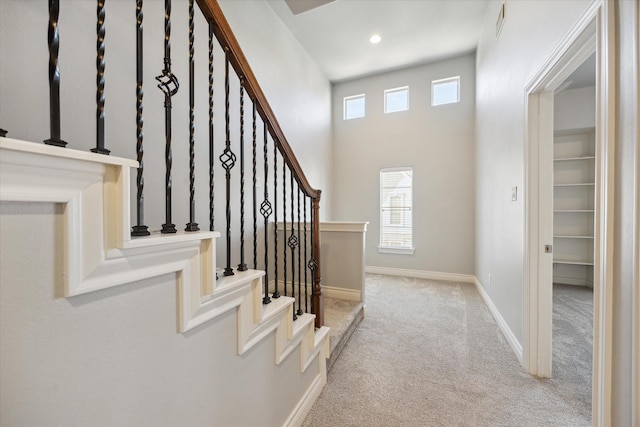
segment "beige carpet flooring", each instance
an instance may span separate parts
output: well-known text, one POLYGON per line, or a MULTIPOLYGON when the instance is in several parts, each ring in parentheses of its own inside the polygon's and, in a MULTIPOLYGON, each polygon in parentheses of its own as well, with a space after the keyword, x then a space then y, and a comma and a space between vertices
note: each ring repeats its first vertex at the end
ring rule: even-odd
POLYGON ((366 280, 367 294, 366 317, 355 331, 328 375, 328 382, 302 426, 348 427, 435 426, 590 426, 591 422, 573 395, 569 395, 554 384, 557 379, 545 380, 532 377, 524 372, 475 288, 472 284, 369 275, 366 280))

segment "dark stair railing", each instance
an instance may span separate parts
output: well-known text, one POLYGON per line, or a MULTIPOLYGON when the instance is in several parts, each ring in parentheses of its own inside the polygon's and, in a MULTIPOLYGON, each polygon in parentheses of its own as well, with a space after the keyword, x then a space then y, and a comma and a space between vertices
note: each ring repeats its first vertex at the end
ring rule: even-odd
MULTIPOLYGON (((172 145, 172 98, 178 93, 179 81, 171 66, 171 0, 164 0, 164 56, 161 74, 156 77, 158 87, 164 95, 165 223, 161 225, 161 233, 178 233, 172 218, 172 203, 189 203, 185 232, 199 232, 196 216, 196 151, 195 94, 197 90, 194 75, 194 1, 207 21, 208 53, 208 125, 201 128, 208 130, 209 183, 208 188, 209 230, 214 230, 214 181, 217 162, 225 171, 225 239, 226 259, 223 276, 231 276, 248 268, 245 258, 246 245, 245 238, 245 207, 253 209, 249 217, 253 219, 253 268, 265 270, 263 303, 267 304, 281 296, 294 297, 294 319, 306 312, 315 314, 316 328, 324 324, 320 255, 319 210, 321 192, 310 185, 216 0, 188 0, 189 137, 187 141, 176 141, 180 147, 188 146, 189 160, 188 168, 189 196, 172 199, 173 173, 183 176, 178 164, 173 166, 172 145), (224 108, 225 144, 214 144, 214 36, 224 54, 224 103, 216 102, 224 108), (239 85, 238 133, 231 130, 231 80, 239 85), (250 202, 245 202, 245 156, 251 151, 252 196, 250 202), (245 99, 252 103, 252 138, 245 138, 245 99), (239 230, 234 232, 232 219, 239 221, 239 230), (258 216, 263 218, 264 229, 259 231, 258 216), (262 127, 262 147, 260 147, 258 130, 262 127), (245 149, 245 141, 251 139, 251 149, 245 149), (240 194, 231 193, 237 182, 240 194), (239 207, 231 207, 238 198, 239 207), (231 267, 235 258, 237 268, 231 267)), ((143 119, 143 0, 132 1, 136 27, 136 90, 132 100, 136 106, 135 127, 132 127, 139 166, 136 178, 136 220, 130 234, 136 238, 151 234, 144 218, 144 177, 145 173, 143 119)), ((60 82, 59 55, 60 35, 58 25, 61 0, 49 0, 48 21, 50 132, 46 144, 64 147, 68 144, 60 138, 60 82)), ((105 155, 109 154, 105 141, 105 55, 106 37, 105 0, 96 0, 97 9, 96 104, 96 145, 91 151, 105 155)), ((8 133, 0 128, 0 138, 8 133)), ((155 127, 163 118, 155 118, 155 127)))
MULTIPOLYGON (((316 327, 324 325, 323 298, 321 288, 321 280, 319 214, 321 191, 312 187, 308 181, 284 134, 239 45, 217 2, 213 0, 197 0, 198 5, 209 23, 229 62, 240 80, 241 84, 263 122, 265 127, 265 142, 268 134, 273 141, 274 147, 282 157, 284 172, 288 169, 290 178, 288 212, 286 194, 283 199, 282 218, 286 222, 286 214, 290 213, 290 220, 281 231, 274 227, 274 274, 278 269, 277 234, 282 231, 285 241, 283 254, 290 250, 291 263, 288 268, 286 260, 279 266, 283 268, 284 282, 284 295, 295 296, 295 286, 299 287, 294 316, 303 314, 303 305, 316 315, 316 327), (309 202, 310 232, 309 244, 300 244, 301 232, 304 232, 304 241, 307 237, 307 198, 309 202), (301 300, 303 294, 307 295, 307 268, 311 274, 311 296, 308 303, 303 304, 301 300), (294 201, 296 192, 301 193, 304 207, 301 219, 300 196, 294 201), (301 265, 303 255, 305 260, 304 284, 302 282, 301 265), (287 271, 291 274, 290 286, 287 286, 287 271), (297 254, 298 275, 296 284, 296 263, 295 254, 297 254), (301 231, 301 220, 305 227, 301 231), (309 256, 307 256, 307 246, 309 246, 309 256)), ((267 200, 267 151, 264 155, 265 169, 265 198, 261 212, 266 223, 270 215, 275 212, 274 221, 277 225, 277 175, 274 179, 273 203, 264 204, 267 200)), ((277 272, 272 297, 276 298, 281 295, 278 288, 277 272)), ((274 152, 273 166, 275 175, 277 171, 277 157, 274 152)), ((286 177, 283 176, 281 184, 286 192, 286 177)), ((267 291, 265 291, 265 302, 271 301, 267 291)), ((265 256, 265 269, 268 270, 268 260, 265 256)))

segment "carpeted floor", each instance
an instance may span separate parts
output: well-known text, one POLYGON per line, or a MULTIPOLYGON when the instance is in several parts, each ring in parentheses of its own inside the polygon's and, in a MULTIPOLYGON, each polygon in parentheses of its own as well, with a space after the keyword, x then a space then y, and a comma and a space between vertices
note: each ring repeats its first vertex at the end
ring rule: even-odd
POLYGON ((356 427, 429 426, 591 426, 590 418, 572 396, 568 395, 551 380, 536 379, 524 372, 474 286, 470 284, 370 275, 366 278, 367 294, 366 318, 354 333, 329 373, 327 384, 302 426, 356 427))

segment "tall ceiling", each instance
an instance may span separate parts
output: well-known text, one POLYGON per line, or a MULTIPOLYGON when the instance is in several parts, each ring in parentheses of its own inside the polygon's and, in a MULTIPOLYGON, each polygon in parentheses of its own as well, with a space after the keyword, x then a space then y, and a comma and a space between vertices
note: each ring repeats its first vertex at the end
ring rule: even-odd
MULTIPOLYGON (((314 60, 318 63, 330 81, 336 82, 472 52, 477 46, 489 0, 336 0, 331 2, 317 1, 318 6, 295 14, 285 0, 267 0, 271 7, 314 60), (368 41, 373 34, 378 34, 383 39, 377 44, 372 44, 368 41)), ((290 3, 309 1, 305 0, 286 0, 290 3)), ((308 4, 304 9, 315 5, 308 4)))

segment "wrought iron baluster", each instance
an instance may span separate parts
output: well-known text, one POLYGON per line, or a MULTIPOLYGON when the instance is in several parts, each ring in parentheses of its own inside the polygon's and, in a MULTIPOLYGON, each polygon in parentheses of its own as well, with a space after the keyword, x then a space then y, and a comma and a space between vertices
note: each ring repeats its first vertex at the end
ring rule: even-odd
POLYGON ((213 42, 214 38, 213 23, 209 22, 208 28, 209 32, 208 58, 209 62, 208 74, 209 80, 209 227, 210 231, 214 231, 215 222, 214 221, 214 179, 215 175, 214 170, 215 161, 214 150, 214 90, 213 86, 214 80, 214 71, 213 62, 214 58, 213 53, 214 46, 213 42))
POLYGON ((267 127, 266 122, 263 122, 264 128, 263 132, 264 138, 264 200, 261 205, 260 211, 264 218, 264 243, 265 247, 264 252, 264 257, 265 275, 263 304, 267 304, 271 302, 268 291, 268 219, 272 212, 271 202, 269 202, 268 187, 268 163, 267 132, 267 127))
MULTIPOLYGON (((310 219, 310 234, 311 246, 310 250, 311 254, 311 258, 308 263, 307 267, 311 270, 312 282, 312 286, 314 285, 313 280, 315 277, 315 271, 317 267, 317 264, 315 260, 314 229, 315 224, 313 212, 312 213, 310 219)), ((315 315, 315 310, 313 298, 313 293, 312 291, 311 308, 310 312, 315 315)), ((311 210, 313 211, 313 204, 314 200, 312 198, 311 203, 311 210)))
POLYGON ((105 148, 105 131, 104 124, 105 116, 104 112, 105 98, 104 94, 105 82, 104 74, 105 68, 105 62, 104 58, 105 50, 105 13, 104 6, 105 0, 97 0, 97 55, 96 62, 97 74, 96 78, 97 88, 96 99, 97 103, 96 118, 96 147, 90 150, 93 152, 107 155, 111 152, 105 148))
POLYGON ((286 230, 287 224, 286 211, 286 163, 283 158, 282 174, 283 194, 283 258, 283 291, 285 296, 288 296, 287 289, 287 257, 286 230))
MULTIPOLYGON (((306 194, 303 198, 304 232, 304 255, 305 265, 307 262, 307 244, 308 246, 307 237, 307 198, 306 194)), ((305 312, 309 313, 308 306, 308 288, 307 267, 304 270, 304 281, 305 289, 304 287, 305 308, 305 312)))
POLYGON ((164 41, 164 66, 161 75, 157 76, 158 87, 163 93, 165 97, 164 105, 165 111, 165 162, 166 166, 165 177, 165 210, 166 222, 162 226, 161 233, 177 233, 175 226, 171 221, 172 185, 171 168, 172 170, 172 152, 171 148, 172 132, 171 115, 172 103, 171 99, 177 92, 179 88, 179 82, 177 78, 171 71, 171 46, 170 42, 171 28, 171 0, 165 0, 164 41))
POLYGON ((227 49, 225 53, 225 120, 226 146, 219 158, 225 171, 226 185, 226 251, 227 259, 226 266, 224 270, 224 276, 235 275, 231 266, 231 204, 230 200, 231 192, 231 169, 235 166, 236 156, 231 150, 230 131, 230 113, 229 100, 230 96, 229 77, 229 53, 227 49))
POLYGON ((253 180, 253 259, 254 269, 258 269, 257 262, 257 128, 256 103, 256 99, 252 100, 253 104, 252 143, 252 150, 253 166, 252 170, 253 180))
POLYGON ((278 281, 279 277, 278 272, 278 229, 277 198, 277 176, 278 172, 277 165, 277 144, 274 139, 273 149, 274 169, 274 193, 276 197, 274 197, 274 270, 275 280, 274 291, 272 295, 273 298, 278 298, 281 296, 278 289, 278 281))
POLYGON ((291 212, 291 233, 287 243, 290 249, 291 253, 291 271, 292 275, 291 282, 292 291, 291 295, 294 299, 294 311, 293 318, 295 321, 297 317, 295 309, 295 266, 295 249, 297 245, 297 239, 295 235, 294 226, 294 182, 293 171, 290 171, 290 190, 291 212))
POLYGON ((143 131, 143 27, 143 0, 137 0, 136 3, 136 98, 136 138, 137 142, 136 147, 138 166, 136 179, 137 191, 136 197, 137 203, 137 212, 136 217, 137 223, 132 229, 131 236, 145 236, 150 235, 148 228, 144 223, 144 165, 143 156, 144 152, 143 141, 144 136, 143 131))
POLYGON ((245 257, 244 250, 245 246, 244 235, 245 199, 244 188, 245 184, 244 179, 245 168, 244 161, 244 81, 242 77, 240 77, 240 263, 238 266, 238 271, 244 271, 248 270, 247 264, 245 262, 245 257))
POLYGON ((302 285, 301 276, 301 249, 299 245, 301 242, 301 238, 300 233, 301 227, 300 220, 301 216, 300 203, 300 192, 301 192, 299 184, 297 186, 298 190, 297 195, 297 236, 298 248, 297 246, 298 254, 298 306, 297 315, 303 315, 302 304, 302 299, 301 283, 302 285))
POLYGON ((49 16, 48 35, 49 57, 49 70, 48 68, 49 86, 50 114, 50 138, 44 141, 45 144, 57 146, 64 147, 68 144, 61 139, 60 120, 60 72, 58 64, 59 44, 59 32, 58 28, 59 6, 59 0, 49 0, 49 16))
POLYGON ((188 7, 188 16, 189 28, 188 32, 189 46, 189 180, 190 184, 189 213, 189 221, 186 225, 185 231, 192 232, 200 230, 195 220, 195 115, 194 110, 195 88, 194 55, 194 0, 189 0, 188 7))

